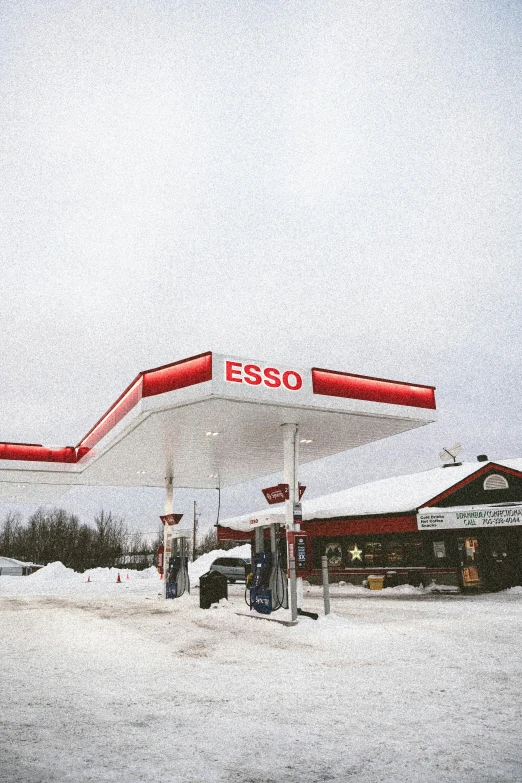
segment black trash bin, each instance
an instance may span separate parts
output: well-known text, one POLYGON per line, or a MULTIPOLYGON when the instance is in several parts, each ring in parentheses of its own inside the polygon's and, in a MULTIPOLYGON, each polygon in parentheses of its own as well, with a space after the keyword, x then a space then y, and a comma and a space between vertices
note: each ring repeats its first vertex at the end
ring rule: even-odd
POLYGON ((228 581, 226 576, 216 571, 209 571, 201 576, 199 581, 200 599, 200 608, 209 609, 212 603, 218 603, 220 599, 225 598, 228 600, 228 581))
POLYGON ((423 587, 423 580, 422 573, 418 571, 408 571, 408 584, 417 587, 423 587))
POLYGON ((385 577, 385 581, 384 585, 386 588, 398 586, 399 582, 398 576, 396 571, 388 571, 385 577))

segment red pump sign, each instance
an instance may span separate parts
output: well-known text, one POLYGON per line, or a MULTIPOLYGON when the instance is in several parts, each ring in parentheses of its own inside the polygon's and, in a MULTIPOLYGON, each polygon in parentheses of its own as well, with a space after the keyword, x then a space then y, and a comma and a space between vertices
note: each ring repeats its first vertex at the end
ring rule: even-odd
POLYGON ((160 515, 160 519, 164 525, 169 525, 169 526, 173 525, 178 524, 183 516, 183 514, 168 514, 164 515, 160 515))
MULTIPOLYGON (((289 488, 288 484, 279 484, 272 487, 261 489, 268 503, 273 504, 281 503, 289 499, 289 488)), ((307 487, 299 484, 299 499, 300 501, 307 487)))

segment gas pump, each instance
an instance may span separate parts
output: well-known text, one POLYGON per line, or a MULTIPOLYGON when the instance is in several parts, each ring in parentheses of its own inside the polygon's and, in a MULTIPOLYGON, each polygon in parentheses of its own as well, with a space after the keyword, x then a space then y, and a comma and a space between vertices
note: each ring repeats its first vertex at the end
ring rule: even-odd
POLYGON ((183 531, 176 531, 173 535, 172 540, 177 542, 177 553, 170 557, 165 572, 165 598, 170 599, 181 597, 186 591, 190 592, 190 585, 188 573, 188 556, 186 553, 186 547, 188 534, 183 531))
POLYGON ((252 585, 250 589, 250 608, 262 614, 270 614, 272 611, 272 592, 269 587, 271 567, 271 555, 264 552, 254 554, 252 565, 252 585))
POLYGON ((175 598, 179 597, 185 592, 188 581, 188 557, 174 556, 169 559, 169 563, 167 575, 166 590, 166 598, 175 598))
MULTIPOLYGON (((249 578, 245 595, 245 599, 250 608, 262 614, 269 614, 279 609, 288 607, 288 591, 286 574, 283 567, 281 549, 282 543, 279 538, 279 526, 273 525, 270 528, 271 552, 257 552, 252 559, 252 573, 249 578), (247 600, 247 592, 249 588, 249 600, 247 600)), ((264 546, 264 534, 258 544, 264 546)))

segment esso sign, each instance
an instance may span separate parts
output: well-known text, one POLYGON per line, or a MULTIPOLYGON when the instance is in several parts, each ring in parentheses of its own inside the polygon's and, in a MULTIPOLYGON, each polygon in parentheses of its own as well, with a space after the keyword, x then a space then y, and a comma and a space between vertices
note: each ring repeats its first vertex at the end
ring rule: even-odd
POLYGON ((294 370, 281 370, 275 367, 261 367, 255 364, 245 363, 239 361, 225 360, 225 381, 235 383, 244 383, 253 386, 258 386, 262 385, 270 389, 274 389, 282 387, 292 391, 298 391, 303 386, 303 380, 301 374, 294 370))

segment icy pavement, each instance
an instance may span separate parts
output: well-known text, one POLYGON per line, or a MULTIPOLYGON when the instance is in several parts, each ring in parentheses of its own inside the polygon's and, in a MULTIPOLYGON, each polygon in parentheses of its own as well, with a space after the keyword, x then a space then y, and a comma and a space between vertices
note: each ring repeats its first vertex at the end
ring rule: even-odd
MULTIPOLYGON (((171 602, 159 599, 161 582, 152 569, 141 573, 120 571, 122 583, 116 583, 117 572, 101 568, 79 576, 55 564, 30 577, 0 577, 0 653, 1 657, 0 780, 4 783, 74 783, 114 781, 120 783, 315 783, 321 781, 360 783, 516 783, 522 782, 521 713, 521 671, 522 589, 475 597, 384 591, 382 595, 340 587, 332 597, 332 614, 315 622, 304 617, 295 628, 237 615, 244 610, 243 584, 229 587, 229 600, 210 610, 200 610, 198 591, 171 602)), ((319 588, 307 591, 304 608, 322 613, 319 588)))

